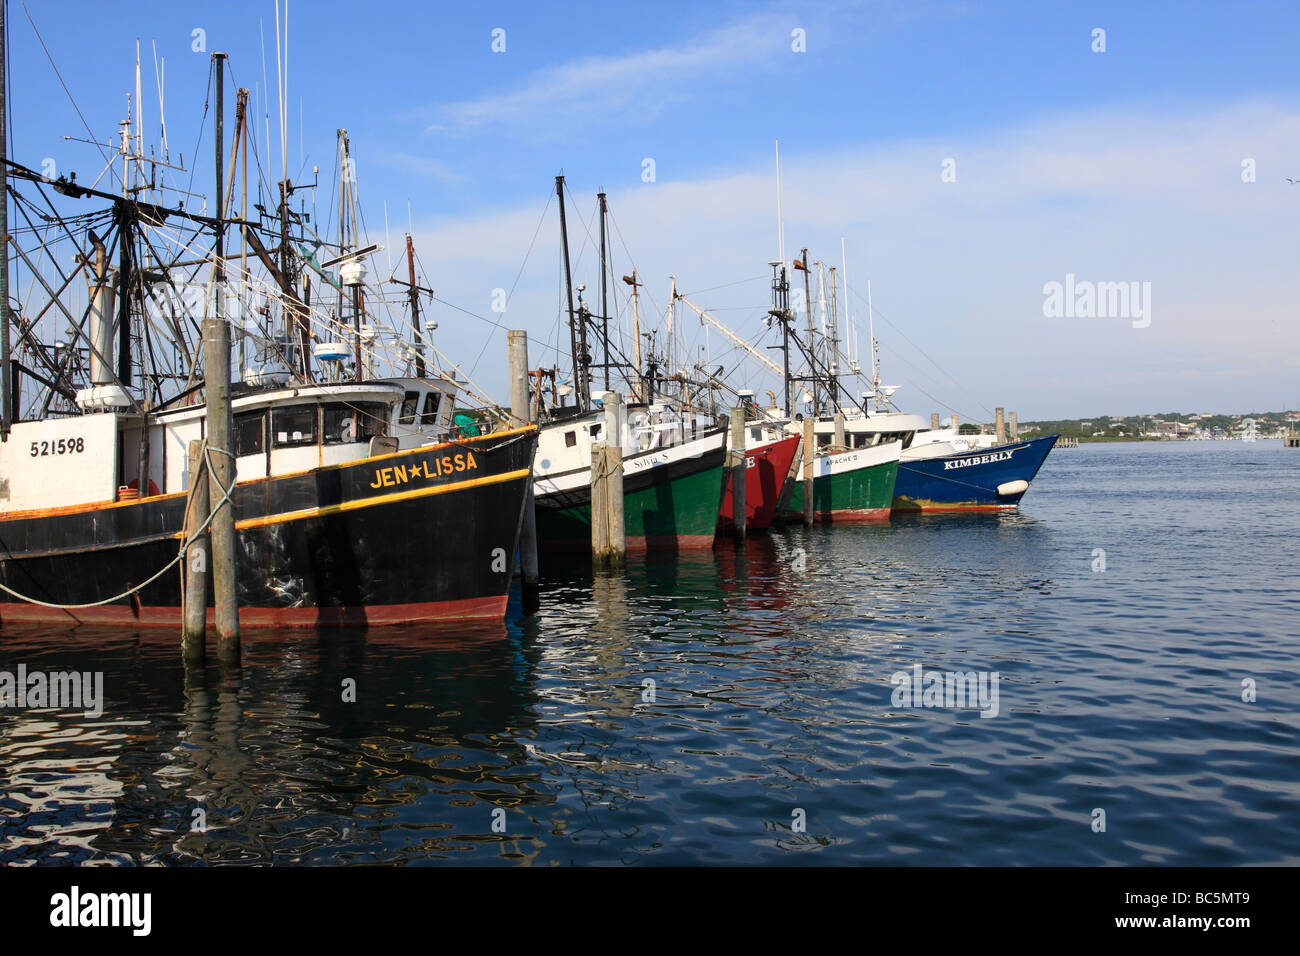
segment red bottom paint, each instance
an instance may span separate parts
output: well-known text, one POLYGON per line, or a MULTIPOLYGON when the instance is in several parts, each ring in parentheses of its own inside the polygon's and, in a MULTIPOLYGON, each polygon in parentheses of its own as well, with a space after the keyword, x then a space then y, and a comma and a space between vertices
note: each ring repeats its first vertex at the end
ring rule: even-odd
MULTIPOLYGON (((387 626, 463 620, 500 620, 504 618, 508 596, 498 596, 437 602, 363 607, 241 608, 239 614, 240 628, 330 627, 387 626)), ((180 607, 140 607, 138 614, 130 606, 114 605, 66 611, 29 604, 0 603, 0 625, 15 622, 82 624, 108 624, 144 627, 179 627, 182 622, 180 607)), ((214 610, 209 607, 207 616, 209 628, 215 625, 214 610)))
POLYGON ((814 516, 815 522, 820 523, 849 524, 870 523, 889 520, 891 512, 889 507, 868 509, 852 509, 836 510, 828 514, 815 512, 814 516))

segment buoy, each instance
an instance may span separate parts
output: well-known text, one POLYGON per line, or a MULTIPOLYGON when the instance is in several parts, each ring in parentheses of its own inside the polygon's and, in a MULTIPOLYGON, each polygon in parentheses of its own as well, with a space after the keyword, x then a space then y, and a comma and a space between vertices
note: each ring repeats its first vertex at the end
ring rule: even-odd
POLYGON ((1029 483, 1022 479, 1003 483, 997 486, 997 492, 999 496, 1011 496, 1024 493, 1028 489, 1029 483))

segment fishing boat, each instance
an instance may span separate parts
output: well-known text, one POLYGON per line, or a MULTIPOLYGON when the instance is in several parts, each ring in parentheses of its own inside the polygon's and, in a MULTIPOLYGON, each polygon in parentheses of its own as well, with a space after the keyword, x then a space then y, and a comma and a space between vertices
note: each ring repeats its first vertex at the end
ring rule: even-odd
POLYGON ((608 310, 605 283, 607 256, 605 194, 599 194, 601 290, 600 314, 594 316, 583 298, 584 285, 574 288, 570 271, 564 176, 557 176, 565 286, 568 298, 572 372, 562 385, 558 369, 536 370, 532 400, 541 431, 533 470, 538 547, 541 553, 589 551, 591 547, 592 448, 596 444, 616 443, 622 452, 625 541, 627 551, 704 549, 713 546, 718 527, 726 451, 727 429, 713 416, 666 392, 653 349, 647 357, 647 373, 642 374, 638 302, 640 283, 634 275, 623 280, 630 285, 636 350, 633 361, 618 361, 608 333, 608 310), (630 395, 612 391, 611 372, 631 372, 630 395), (605 401, 612 395, 617 401, 617 424, 610 429, 605 401), (552 385, 552 400, 548 407, 541 381, 548 374, 552 385), (598 365, 592 359, 591 339, 602 348, 603 362, 598 365), (603 370, 604 387, 594 385, 594 368, 603 370), (561 389, 574 397, 573 405, 560 405, 561 389))
MULTIPOLYGON (((778 507, 801 446, 801 436, 788 434, 777 424, 762 418, 756 420, 747 414, 744 476, 745 488, 745 522, 747 530, 762 530, 771 526, 776 519, 778 507)), ((733 491, 735 478, 734 474, 726 483, 720 514, 722 531, 734 529, 734 508, 733 491)), ((752 390, 740 390, 741 409, 749 413, 752 409, 752 390)))
MULTIPOLYGON (((0 150, 0 194, 10 181, 25 227, 20 241, 7 226, 8 202, 1 204, 0 226, 27 269, 22 284, 44 290, 45 297, 10 308, 7 248, 0 252, 1 366, 5 372, 0 457, 0 625, 21 620, 171 626, 182 621, 182 570, 212 576, 203 551, 181 551, 207 528, 186 521, 192 495, 211 484, 213 512, 228 505, 235 523, 234 572, 241 626, 370 625, 504 617, 537 438, 533 426, 468 435, 453 420, 461 382, 434 364, 437 354, 420 336, 413 260, 409 288, 414 328, 411 340, 381 322, 382 293, 365 281, 367 258, 379 248, 360 237, 345 131, 340 130, 340 242, 328 244, 311 230, 306 209, 286 175, 278 184, 279 205, 253 213, 224 182, 224 54, 214 54, 216 213, 193 213, 174 201, 159 167, 189 173, 159 150, 145 154, 139 113, 123 122, 119 153, 104 171, 120 178, 121 193, 108 193, 9 162, 0 150), (230 381, 229 348, 198 347, 201 330, 233 330, 243 372, 230 381), (215 393, 228 420, 208 420, 215 393), (221 480, 223 456, 235 461, 229 484, 221 480), (86 307, 79 312, 73 294, 84 281, 86 307), (310 303, 315 275, 328 292, 310 303)), ((247 91, 240 89, 229 169, 248 156, 247 91)))
MULTIPOLYGON (((667 406, 627 406, 628 425, 622 437, 625 540, 628 552, 712 548, 717 530, 726 451, 726 428, 714 427, 690 431, 691 422, 667 406)), ((543 551, 573 552, 591 550, 591 448, 596 441, 604 441, 606 414, 601 409, 549 422, 542 428, 534 468, 534 488, 539 548, 543 551)))

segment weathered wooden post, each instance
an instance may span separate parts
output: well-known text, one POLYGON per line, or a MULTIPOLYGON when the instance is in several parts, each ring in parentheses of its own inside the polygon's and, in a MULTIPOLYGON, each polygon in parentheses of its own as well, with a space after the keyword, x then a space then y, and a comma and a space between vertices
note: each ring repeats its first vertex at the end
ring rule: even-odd
POLYGON ((938 413, 932 413, 931 416, 931 425, 930 423, 931 430, 938 430, 940 426, 940 417, 938 413))
POLYGON ((847 448, 845 432, 845 419, 842 411, 836 411, 833 418, 834 435, 833 439, 835 448, 842 450, 847 448))
POLYGON ((996 443, 1001 444, 1005 443, 1006 439, 1005 418, 1004 407, 997 407, 995 410, 995 423, 996 443))
POLYGON ((1017 412, 1013 411, 1010 413, 1009 428, 1009 434, 1010 440, 1014 442, 1018 440, 1018 419, 1017 412))
POLYGON ((812 419, 806 417, 803 422, 803 473, 804 495, 804 525, 811 527, 814 522, 814 463, 816 455, 814 424, 812 419))
POLYGON ((746 538, 746 493, 747 471, 745 411, 743 407, 731 408, 730 429, 730 445, 728 477, 731 483, 733 524, 735 537, 739 542, 746 538))
POLYGON ((593 564, 603 567, 608 555, 609 538, 607 525, 608 511, 608 488, 607 465, 604 442, 593 442, 591 449, 590 515, 591 521, 591 545, 593 564))
MULTIPOLYGON (((533 482, 529 480, 524 502, 519 541, 522 604, 524 614, 535 614, 540 605, 540 590, 536 522, 533 482)), ((532 420, 532 406, 529 400, 528 345, 526 331, 512 329, 508 334, 508 357, 511 393, 511 413, 517 425, 524 425, 532 420)))
POLYGON ((959 435, 960 431, 959 418, 958 414, 954 413, 951 418, 952 426, 955 435, 959 435))
POLYGON ((183 573, 184 587, 183 608, 182 655, 187 662, 203 662, 205 655, 205 644, 207 601, 207 582, 209 559, 209 536, 206 530, 199 534, 194 532, 206 522, 210 511, 208 479, 203 459, 203 443, 198 440, 189 442, 187 463, 189 491, 184 521, 186 544, 183 573))
POLYGON ((240 650, 240 633, 236 576, 236 535, 232 500, 236 471, 232 435, 230 384, 230 325, 224 318, 204 319, 202 325, 205 375, 206 407, 208 469, 212 514, 210 536, 218 659, 224 663, 238 663, 240 650))
POLYGON ((622 441, 623 408, 620 396, 612 391, 603 394, 605 414, 606 523, 607 553, 606 562, 615 567, 621 567, 625 560, 626 546, 623 480, 622 441))

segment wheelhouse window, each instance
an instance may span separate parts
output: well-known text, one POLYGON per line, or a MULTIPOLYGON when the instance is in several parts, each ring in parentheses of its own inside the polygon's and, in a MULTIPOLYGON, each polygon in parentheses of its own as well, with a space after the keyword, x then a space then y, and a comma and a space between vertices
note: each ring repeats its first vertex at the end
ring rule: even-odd
POLYGON ((234 415, 235 445, 236 457, 265 453, 265 432, 266 410, 259 410, 234 415))
POLYGON ((431 390, 425 394, 424 407, 421 417, 421 425, 433 425, 437 423, 441 397, 441 393, 435 390, 431 390))
POLYGON ((387 435, 387 417, 389 413, 389 406, 381 402, 356 402, 352 403, 328 403, 323 408, 323 426, 324 444, 329 445, 369 441, 373 437, 387 435))
POLYGON ((404 425, 414 424, 420 401, 420 393, 416 391, 405 392, 397 424, 404 425))
POLYGON ((272 409, 272 426, 273 448, 298 447, 315 444, 317 440, 317 405, 304 405, 272 409))
POLYGON ((572 431, 567 431, 564 436, 565 438, 565 443, 566 447, 575 447, 577 442, 576 437, 576 432, 572 431))

